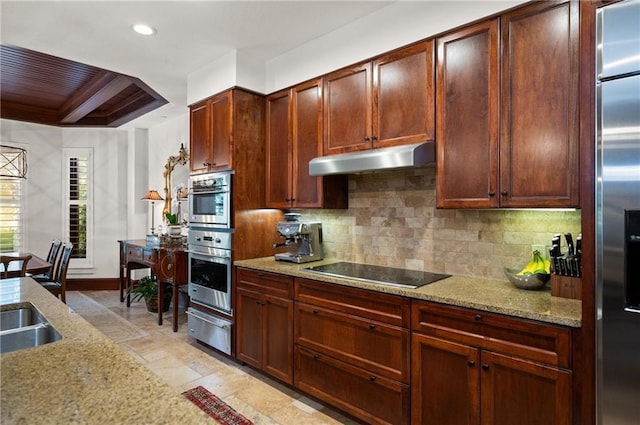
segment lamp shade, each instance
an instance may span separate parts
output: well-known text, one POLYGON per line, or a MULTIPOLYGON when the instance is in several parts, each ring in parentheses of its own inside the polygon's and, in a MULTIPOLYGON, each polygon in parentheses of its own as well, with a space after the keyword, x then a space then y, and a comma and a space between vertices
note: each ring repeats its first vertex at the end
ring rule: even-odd
POLYGON ((142 199, 143 200, 157 201, 161 201, 164 200, 156 190, 149 190, 142 199))
POLYGON ((26 178, 27 167, 26 150, 18 147, 0 145, 0 177, 19 178, 26 178))

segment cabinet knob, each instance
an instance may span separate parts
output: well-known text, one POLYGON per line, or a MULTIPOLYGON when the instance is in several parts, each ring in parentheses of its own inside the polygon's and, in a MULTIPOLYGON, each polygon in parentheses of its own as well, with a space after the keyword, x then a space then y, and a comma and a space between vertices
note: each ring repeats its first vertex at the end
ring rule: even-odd
POLYGON ((500 192, 502 196, 507 196, 508 192, 506 191, 502 191, 500 192))
POLYGON ((468 366, 470 367, 474 367, 475 365, 475 361, 471 360, 469 361, 468 362, 468 366))
POLYGON ((481 321, 482 320, 482 316, 480 314, 476 314, 475 316, 475 320, 477 321, 481 321))
POLYGON ((495 191, 491 191, 487 194, 491 197, 495 196, 496 192, 495 194, 495 191))
POLYGON ((374 376, 370 376, 370 378, 369 378, 371 382, 372 382, 376 381, 376 377, 374 376))
POLYGON ((365 136, 364 139, 364 141, 370 141, 370 137, 369 136, 365 136))
POLYGON ((316 315, 320 312, 319 311, 315 309, 311 312, 315 315, 316 315))
POLYGON ((373 136, 372 135, 371 140, 375 142, 377 139, 377 137, 376 136, 373 136))
POLYGON ((313 354, 313 358, 317 360, 317 358, 318 360, 320 356, 317 354, 313 354))
POLYGON ((489 370, 489 365, 487 364, 482 364, 482 369, 485 370, 489 370))
POLYGON ((369 327, 372 331, 374 329, 376 328, 375 324, 370 324, 369 327))

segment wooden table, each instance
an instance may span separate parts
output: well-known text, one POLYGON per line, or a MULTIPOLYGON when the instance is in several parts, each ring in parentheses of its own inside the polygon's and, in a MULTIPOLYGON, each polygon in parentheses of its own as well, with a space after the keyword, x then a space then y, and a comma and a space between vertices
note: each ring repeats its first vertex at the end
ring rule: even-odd
MULTIPOLYGON (((27 265, 27 273, 34 274, 32 275, 46 273, 50 267, 50 263, 43 259, 29 252, 5 252, 5 253, 0 254, 3 260, 6 257, 20 257, 28 255, 32 256, 27 265)), ((8 273, 8 277, 19 277, 22 266, 22 261, 14 261, 9 264, 8 273)), ((0 275, 4 274, 4 264, 0 263, 0 275)))
POLYGON ((177 333, 178 304, 179 298, 178 287, 188 283, 188 255, 186 250, 180 246, 172 245, 148 246, 145 240, 120 240, 120 294, 120 301, 124 303, 126 289, 126 306, 130 307, 130 296, 128 292, 132 284, 131 271, 136 269, 149 268, 156 277, 159 283, 158 288, 158 324, 162 326, 162 311, 163 287, 162 283, 169 283, 173 289, 173 331, 177 333))

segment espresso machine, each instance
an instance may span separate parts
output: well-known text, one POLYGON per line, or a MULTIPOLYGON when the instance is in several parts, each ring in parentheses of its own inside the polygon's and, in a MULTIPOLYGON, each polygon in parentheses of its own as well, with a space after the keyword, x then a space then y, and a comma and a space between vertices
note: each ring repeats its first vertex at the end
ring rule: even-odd
POLYGON ((292 262, 297 263, 304 263, 323 259, 322 234, 322 224, 318 222, 288 221, 284 221, 277 224, 277 230, 280 236, 285 239, 283 243, 274 244, 274 248, 286 247, 288 251, 275 254, 275 260, 292 262))

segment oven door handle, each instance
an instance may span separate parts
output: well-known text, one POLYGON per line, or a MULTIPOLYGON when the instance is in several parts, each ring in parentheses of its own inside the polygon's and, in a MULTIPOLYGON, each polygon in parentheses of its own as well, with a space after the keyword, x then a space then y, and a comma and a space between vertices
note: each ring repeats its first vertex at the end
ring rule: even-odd
POLYGON ((202 191, 191 189, 193 195, 201 195, 218 194, 222 194, 229 193, 230 191, 226 189, 212 190, 208 190, 202 191))
POLYGON ((188 310, 187 309, 186 314, 190 315, 211 325, 222 329, 227 329, 230 327, 227 325, 221 325, 207 319, 188 310))
POLYGON ((204 261, 213 262, 218 262, 216 261, 210 261, 213 259, 217 259, 224 260, 225 263, 229 261, 231 258, 231 256, 223 256, 211 254, 206 254, 196 251, 191 250, 193 251, 189 251, 192 257, 193 258, 204 261))

